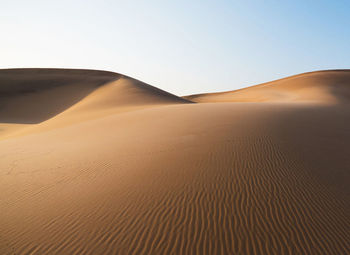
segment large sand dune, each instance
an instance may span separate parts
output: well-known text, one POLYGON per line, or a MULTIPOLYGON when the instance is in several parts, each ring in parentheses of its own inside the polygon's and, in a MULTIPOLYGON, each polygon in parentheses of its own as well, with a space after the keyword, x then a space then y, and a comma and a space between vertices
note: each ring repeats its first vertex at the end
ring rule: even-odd
POLYGON ((0 137, 15 132, 22 132, 24 128, 26 133, 30 132, 34 129, 22 124, 42 124, 34 127, 35 130, 44 130, 37 128, 44 126, 46 130, 48 127, 55 128, 114 113, 165 104, 189 103, 189 101, 129 77, 111 72, 87 70, 61 69, 6 69, 0 71, 0 97, 1 101, 0 116, 0 137))
POLYGON ((0 96, 5 100, 1 107, 3 131, 0 135, 0 254, 350 254, 350 152, 350 108, 349 103, 350 71, 336 71, 307 74, 285 79, 282 84, 272 82, 273 90, 280 91, 280 99, 267 84, 244 90, 237 98, 234 92, 228 92, 222 97, 216 94, 186 97, 195 101, 212 103, 192 103, 133 79, 113 73, 82 70, 0 70, 0 96), (16 83, 23 73, 29 78, 16 83), (15 109, 16 105, 24 107, 26 111, 15 109), (45 88, 46 81, 55 88, 45 88), (61 95, 62 101, 56 100, 55 95, 61 95), (47 71, 44 82, 40 76, 47 71), (27 86, 28 92, 18 89, 27 86))
POLYGON ((183 97, 196 102, 300 102, 325 103, 348 102, 350 101, 350 88, 349 90, 350 72, 347 70, 331 70, 327 71, 321 71, 305 73, 250 87, 238 90, 225 92, 200 94, 183 97))

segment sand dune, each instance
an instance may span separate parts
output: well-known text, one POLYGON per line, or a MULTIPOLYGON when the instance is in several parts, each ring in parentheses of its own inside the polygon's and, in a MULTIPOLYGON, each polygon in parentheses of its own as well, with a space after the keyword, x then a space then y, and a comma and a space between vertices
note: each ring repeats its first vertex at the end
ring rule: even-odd
POLYGON ((192 95, 184 97, 189 100, 197 102, 282 102, 300 102, 323 103, 329 104, 350 101, 350 92, 349 88, 350 72, 349 70, 330 70, 328 71, 321 71, 306 73, 285 78, 238 90, 225 92, 192 95))
MULTIPOLYGON (((18 129, 2 135, 0 142, 0 254, 350 254, 350 157, 348 148, 350 139, 350 108, 347 102, 347 72, 314 73, 312 87, 317 87, 316 80, 324 87, 322 97, 314 96, 307 88, 307 82, 289 84, 283 83, 281 91, 297 91, 299 100, 273 97, 261 104, 254 98, 244 103, 221 102, 191 105, 187 101, 125 76, 109 73, 99 76, 84 70, 92 77, 87 86, 91 89, 71 95, 61 106, 58 100, 44 110, 28 104, 27 109, 39 110, 32 120, 23 112, 14 111, 17 123, 2 123, 18 129), (329 87, 339 85, 336 92, 329 87)), ((196 101, 219 101, 215 94, 190 98, 196 101)), ((72 85, 70 76, 73 70, 60 71, 72 85)), ((271 95, 267 85, 267 92, 262 92, 264 99, 271 95)), ((2 97, 13 97, 3 92, 2 97)), ((11 114, 7 112, 7 120, 11 119, 11 114)))
POLYGON ((26 134, 34 130, 40 130, 61 127, 65 125, 70 125, 77 122, 123 111, 128 111, 142 107, 165 104, 188 103, 190 102, 181 98, 139 81, 126 76, 115 73, 103 71, 64 69, 6 69, 0 71, 0 95, 2 106, 0 109, 0 138, 14 133, 26 134), (42 123, 44 124, 35 127, 17 124, 38 124, 42 123))
POLYGON ((38 123, 46 120, 65 110, 79 101, 94 90, 100 86, 111 81, 118 79, 120 75, 114 73, 102 71, 76 70, 54 69, 6 69, 0 71, 0 93, 2 105, 0 112, 0 122, 11 123, 38 123))

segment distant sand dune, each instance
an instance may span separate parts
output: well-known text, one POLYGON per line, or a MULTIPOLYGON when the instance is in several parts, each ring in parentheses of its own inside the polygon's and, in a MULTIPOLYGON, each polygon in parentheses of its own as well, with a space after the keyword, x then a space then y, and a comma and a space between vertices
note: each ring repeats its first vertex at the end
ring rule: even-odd
MULTIPOLYGON (((350 139, 350 109, 347 99, 346 74, 342 74, 342 83, 337 71, 324 76, 316 75, 325 88, 321 97, 314 95, 307 89, 307 82, 280 85, 283 91, 296 90, 300 100, 277 100, 273 97, 270 102, 259 103, 252 97, 250 102, 218 102, 217 94, 189 98, 195 101, 201 100, 216 103, 195 104, 125 76, 113 74, 97 85, 90 80, 91 89, 86 93, 77 94, 62 105, 59 111, 38 109, 36 105, 30 106, 39 111, 41 117, 49 118, 35 124, 27 124, 29 117, 23 112, 15 112, 19 123, 1 123, 10 127, 0 136, 0 254, 350 254, 350 157, 348 148, 350 139), (329 88, 336 85, 338 93, 329 88), (300 86, 307 92, 303 96, 300 86)), ((263 97, 271 96, 269 87, 266 93, 263 97)), ((235 92, 227 92, 227 100, 235 92)), ((92 73, 86 76, 97 79, 92 73)), ((58 106, 60 101, 54 101, 53 105, 58 106)), ((31 113, 36 121, 41 119, 31 113)), ((315 81, 309 86, 316 87, 315 81)), ((68 70, 67 75, 74 71, 68 70)))
MULTIPOLYGON (((128 111, 142 107, 164 104, 189 103, 189 101, 129 77, 115 73, 103 71, 64 69, 5 69, 0 71, 0 97, 2 106, 0 109, 0 137, 13 133, 13 131, 23 131, 23 127, 29 126, 17 124, 38 124, 50 119, 56 119, 48 125, 44 124, 45 127, 60 127, 85 120, 123 111, 128 111)), ((32 128, 24 132, 26 133, 31 132, 32 128)))
POLYGON ((120 75, 114 73, 102 71, 79 70, 59 69, 5 69, 0 71, 0 94, 2 105, 0 112, 0 122, 15 123, 38 123, 48 119, 63 111, 79 101, 91 92, 100 86, 108 82, 118 79, 120 75))
POLYGON ((270 82, 255 86, 233 91, 185 96, 184 98, 197 102, 300 102, 323 103, 329 103, 350 102, 350 91, 349 86, 350 74, 350 70, 331 70, 329 71, 320 71, 301 74, 270 82))

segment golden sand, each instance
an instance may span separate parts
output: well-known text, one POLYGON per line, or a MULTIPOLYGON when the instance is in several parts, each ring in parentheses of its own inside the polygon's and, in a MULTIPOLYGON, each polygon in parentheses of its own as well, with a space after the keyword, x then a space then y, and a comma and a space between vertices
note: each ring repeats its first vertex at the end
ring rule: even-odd
POLYGON ((181 98, 126 76, 103 71, 50 69, 12 69, 0 71, 0 254, 350 254, 350 150, 350 71, 332 71, 308 73, 237 91, 189 96, 181 98))

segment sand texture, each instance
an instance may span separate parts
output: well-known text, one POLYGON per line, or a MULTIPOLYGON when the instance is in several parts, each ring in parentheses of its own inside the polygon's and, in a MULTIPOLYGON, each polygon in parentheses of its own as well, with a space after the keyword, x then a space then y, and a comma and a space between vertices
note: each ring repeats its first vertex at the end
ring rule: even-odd
POLYGON ((126 76, 103 71, 54 69, 7 69, 0 72, 0 254, 257 254, 350 254, 350 71, 343 70, 308 73, 236 91, 178 97, 126 76))

